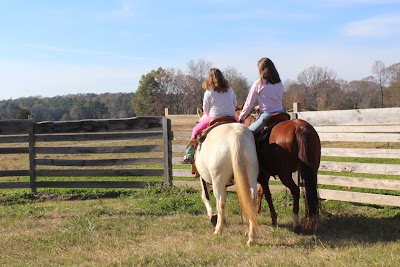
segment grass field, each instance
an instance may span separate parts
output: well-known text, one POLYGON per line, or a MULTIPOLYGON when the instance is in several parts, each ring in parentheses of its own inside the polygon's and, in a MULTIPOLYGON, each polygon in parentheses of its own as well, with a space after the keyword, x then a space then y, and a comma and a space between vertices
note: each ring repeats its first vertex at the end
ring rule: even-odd
MULTIPOLYGON (((221 236, 214 236, 212 226, 208 220, 199 192, 191 188, 168 188, 156 186, 143 189, 116 190, 106 189, 38 189, 38 195, 32 195, 29 190, 0 190, 0 266, 272 266, 398 266, 400 261, 400 208, 375 206, 333 201, 322 201, 321 218, 318 232, 312 236, 297 235, 292 232, 291 219, 292 206, 290 193, 284 191, 274 194, 274 201, 279 217, 279 228, 271 228, 268 209, 265 200, 260 220, 262 227, 255 247, 247 247, 245 233, 247 226, 242 221, 235 193, 229 193, 227 207, 227 227, 221 236)), ((0 169, 28 169, 27 156, 0 155, 0 169)), ((81 177, 40 177, 44 180, 85 180, 81 177)), ((365 162, 372 163, 376 162, 400 164, 399 160, 361 159, 365 162)), ((1 178, 1 181, 29 181, 28 177, 1 178)), ((147 181, 163 181, 158 177, 143 177, 147 181)), ((339 161, 361 161, 353 158, 340 158, 339 161)), ((105 180, 109 177, 88 177, 87 179, 105 180)), ((399 180, 398 176, 380 176, 384 178, 399 180)), ((344 175, 356 177, 361 174, 349 173, 344 175)), ((324 159, 334 161, 339 159, 331 157, 324 159)), ((130 177, 118 177, 119 181, 130 177)), ((303 203, 299 212, 304 212, 303 203)), ((372 143, 371 147, 381 146, 372 143)))
POLYGON ((397 266, 400 261, 400 208, 379 207, 324 200, 322 204, 321 220, 318 232, 313 236, 296 235, 292 232, 290 194, 283 192, 273 194, 279 216, 279 228, 270 227, 269 213, 264 205, 260 218, 262 229, 255 247, 247 247, 245 233, 247 227, 242 222, 235 193, 229 193, 227 207, 227 227, 221 236, 214 236, 212 227, 206 216, 205 208, 197 191, 190 188, 166 188, 157 186, 143 189, 121 190, 62 189, 41 191, 35 196, 30 194, 28 190, 9 190, 0 192, 0 266, 7 266, 397 266))

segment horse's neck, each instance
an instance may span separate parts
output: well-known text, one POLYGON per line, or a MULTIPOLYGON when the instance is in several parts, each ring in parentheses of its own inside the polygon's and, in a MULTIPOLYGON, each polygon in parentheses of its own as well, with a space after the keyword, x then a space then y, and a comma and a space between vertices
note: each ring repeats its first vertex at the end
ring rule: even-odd
POLYGON ((256 118, 254 116, 250 115, 245 119, 244 123, 246 126, 250 126, 255 120, 256 122, 256 118))

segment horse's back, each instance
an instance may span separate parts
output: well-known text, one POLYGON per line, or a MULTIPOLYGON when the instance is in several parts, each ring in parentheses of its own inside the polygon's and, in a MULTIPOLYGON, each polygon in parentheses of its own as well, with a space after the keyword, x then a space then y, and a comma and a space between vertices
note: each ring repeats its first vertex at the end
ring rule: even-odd
POLYGON ((301 119, 296 119, 294 120, 284 121, 279 123, 272 129, 269 141, 269 149, 274 149, 275 154, 270 159, 272 168, 275 168, 283 158, 286 159, 286 163, 289 167, 286 169, 295 169, 298 164, 299 164, 298 159, 303 159, 307 157, 310 165, 316 170, 319 168, 321 145, 319 136, 314 127, 306 121, 301 119))
POLYGON ((220 125, 210 132, 206 140, 203 145, 213 147, 209 149, 217 150, 217 152, 224 148, 228 149, 232 149, 233 146, 241 146, 245 150, 242 152, 250 153, 251 155, 256 154, 256 148, 254 140, 254 136, 251 130, 249 130, 247 126, 239 123, 230 123, 228 124, 220 125))
POLYGON ((254 139, 252 132, 248 129, 248 127, 242 124, 238 123, 226 123, 228 124, 224 124, 220 125, 214 129, 208 134, 207 139, 211 140, 211 142, 215 142, 215 140, 221 141, 220 140, 222 135, 225 139, 229 135, 234 134, 236 139, 241 140, 254 139))
POLYGON ((283 121, 279 123, 273 128, 271 132, 270 143, 280 143, 285 141, 291 140, 295 137, 297 132, 304 132, 308 135, 313 137, 316 141, 320 142, 319 137, 315 129, 311 124, 304 120, 300 119, 296 119, 290 120, 283 121))
POLYGON ((234 157, 241 156, 238 154, 243 154, 243 158, 252 176, 254 176, 256 171, 258 175, 258 162, 256 149, 253 135, 247 126, 237 123, 230 123, 228 124, 224 124, 217 127, 208 133, 207 137, 196 154, 196 167, 202 177, 209 182, 211 182, 211 177, 217 173, 220 175, 233 176, 233 167, 234 157))

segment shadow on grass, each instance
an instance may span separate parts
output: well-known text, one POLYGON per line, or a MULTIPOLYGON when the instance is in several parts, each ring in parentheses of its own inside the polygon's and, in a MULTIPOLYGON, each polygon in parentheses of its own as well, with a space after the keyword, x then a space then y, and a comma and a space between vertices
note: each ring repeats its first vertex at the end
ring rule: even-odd
MULTIPOLYGON (((391 217, 375 218, 362 215, 333 215, 325 216, 320 222, 315 237, 325 244, 333 246, 353 244, 354 243, 358 243, 371 244, 385 242, 396 242, 400 241, 400 213, 399 213, 391 217)), ((291 224, 286 224, 278 226, 282 228, 290 232, 293 232, 293 228, 291 224)))
POLYGON ((317 234, 317 237, 322 241, 328 242, 333 241, 336 243, 342 241, 353 241, 367 243, 387 242, 400 241, 400 212, 392 217, 376 218, 359 215, 332 215, 321 220, 317 234))

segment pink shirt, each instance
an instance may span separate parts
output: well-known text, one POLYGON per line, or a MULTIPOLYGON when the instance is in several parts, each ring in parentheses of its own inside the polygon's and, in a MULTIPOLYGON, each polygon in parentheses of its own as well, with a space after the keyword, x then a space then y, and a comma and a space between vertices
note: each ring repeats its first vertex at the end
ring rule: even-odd
POLYGON ((258 103, 260 112, 273 112, 283 110, 282 99, 284 88, 282 82, 274 84, 263 82, 261 85, 258 80, 253 83, 247 98, 240 115, 238 120, 243 120, 250 112, 256 100, 258 100, 258 103))

